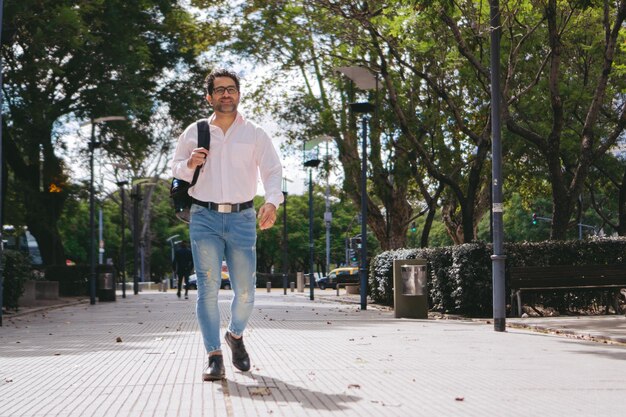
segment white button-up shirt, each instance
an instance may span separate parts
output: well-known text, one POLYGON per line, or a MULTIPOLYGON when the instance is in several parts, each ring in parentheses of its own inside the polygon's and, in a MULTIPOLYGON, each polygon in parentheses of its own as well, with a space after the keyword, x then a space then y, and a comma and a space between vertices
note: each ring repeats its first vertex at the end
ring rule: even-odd
MULTIPOLYGON (((209 123, 211 136, 210 147, 207 159, 202 167, 195 186, 189 188, 189 195, 198 200, 206 202, 237 204, 252 200, 257 193, 257 181, 259 173, 265 190, 265 201, 277 207, 284 201, 281 189, 282 173, 282 165, 270 138, 264 130, 238 113, 235 120, 226 133, 220 128, 210 124, 215 115, 209 117, 209 123)), ((173 177, 191 182, 195 169, 187 168, 187 161, 193 150, 198 147, 198 130, 195 122, 187 127, 179 137, 172 165, 173 177)))

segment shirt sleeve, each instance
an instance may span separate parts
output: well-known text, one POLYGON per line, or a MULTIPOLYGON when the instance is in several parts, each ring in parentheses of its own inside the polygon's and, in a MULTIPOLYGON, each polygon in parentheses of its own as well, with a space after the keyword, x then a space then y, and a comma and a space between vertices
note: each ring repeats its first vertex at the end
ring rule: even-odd
POLYGON ((273 204, 277 209, 284 199, 281 188, 282 178, 282 165, 275 148, 270 138, 263 129, 258 128, 257 159, 262 183, 265 190, 265 202, 273 204))
POLYGON ((173 178, 176 178, 191 182, 193 178, 194 171, 195 170, 187 167, 187 161, 190 156, 192 151, 197 147, 197 128, 195 124, 192 124, 179 136, 176 147, 173 160, 171 165, 173 178))

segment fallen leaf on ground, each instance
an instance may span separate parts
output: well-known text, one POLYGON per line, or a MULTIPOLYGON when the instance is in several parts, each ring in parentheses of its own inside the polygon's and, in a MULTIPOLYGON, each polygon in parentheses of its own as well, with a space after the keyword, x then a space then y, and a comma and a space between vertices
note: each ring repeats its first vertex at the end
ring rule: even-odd
POLYGON ((122 338, 118 336, 116 339, 117 344, 118 343, 121 343, 122 342, 122 338))
POLYGON ((349 384, 348 387, 348 389, 359 389, 362 387, 358 384, 349 384))
POLYGON ((262 396, 271 395, 271 390, 267 387, 253 387, 249 389, 251 397, 252 396, 262 396))
POLYGON ((455 401, 464 401, 464 397, 457 397, 456 396, 455 401))

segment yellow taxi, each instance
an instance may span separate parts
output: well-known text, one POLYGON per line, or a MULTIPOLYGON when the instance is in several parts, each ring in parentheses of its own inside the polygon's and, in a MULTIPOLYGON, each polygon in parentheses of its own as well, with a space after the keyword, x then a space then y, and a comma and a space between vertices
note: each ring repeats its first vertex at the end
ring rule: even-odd
POLYGON ((331 270, 328 276, 324 277, 317 281, 318 286, 322 291, 329 287, 335 289, 338 283, 359 283, 359 267, 341 267, 331 270))

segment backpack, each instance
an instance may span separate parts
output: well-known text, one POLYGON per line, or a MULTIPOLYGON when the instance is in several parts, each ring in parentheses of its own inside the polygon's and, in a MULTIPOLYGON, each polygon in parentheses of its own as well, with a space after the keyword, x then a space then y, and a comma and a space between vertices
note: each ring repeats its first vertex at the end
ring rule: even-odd
MULTIPOLYGON (((190 209, 192 202, 192 198, 188 193, 188 189, 196 183, 201 167, 202 166, 197 166, 191 183, 177 178, 173 178, 170 187, 170 197, 172 198, 174 205, 176 217, 185 223, 189 223, 190 219, 190 209)), ((209 150, 210 146, 210 128, 207 120, 204 119, 197 122, 198 136, 198 147, 203 147, 209 150)))

